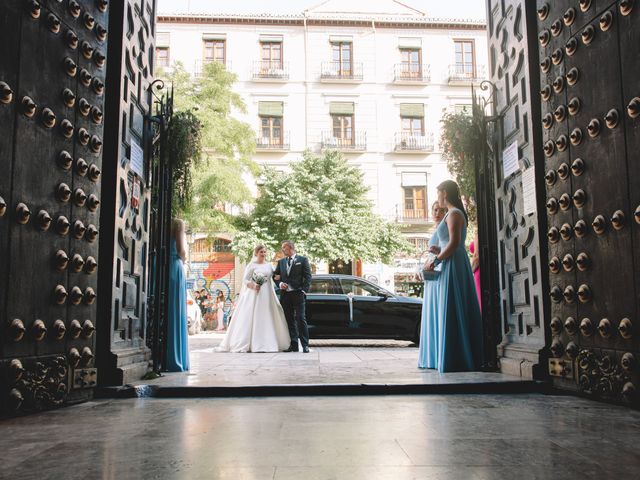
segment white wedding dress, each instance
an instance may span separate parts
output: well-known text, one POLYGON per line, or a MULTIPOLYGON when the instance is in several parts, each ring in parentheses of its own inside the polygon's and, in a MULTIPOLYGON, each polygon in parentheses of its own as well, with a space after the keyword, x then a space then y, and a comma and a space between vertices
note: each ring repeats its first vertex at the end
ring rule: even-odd
POLYGON ((216 351, 223 352, 276 352, 286 350, 290 345, 290 337, 284 313, 276 295, 272 278, 273 268, 270 263, 261 263, 253 262, 246 267, 243 282, 244 286, 237 301, 230 325, 222 342, 216 351), (246 286, 251 282, 254 272, 264 275, 268 279, 260 288, 258 292, 246 286))

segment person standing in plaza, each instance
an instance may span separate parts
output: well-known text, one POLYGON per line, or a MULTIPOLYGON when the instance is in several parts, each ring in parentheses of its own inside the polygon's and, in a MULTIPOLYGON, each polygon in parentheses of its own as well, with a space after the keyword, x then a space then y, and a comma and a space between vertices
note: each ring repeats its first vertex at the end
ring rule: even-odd
POLYGON ((276 352, 283 351, 290 343, 290 339, 284 312, 277 299, 272 278, 274 270, 270 262, 266 261, 267 251, 264 245, 255 246, 253 261, 246 267, 243 279, 244 286, 237 301, 233 321, 230 325, 219 347, 214 350, 218 352, 276 352))
POLYGON ((296 253, 295 244, 289 240, 285 240, 281 246, 284 257, 278 263, 275 270, 275 279, 281 293, 280 302, 284 311, 289 330, 291 341, 290 347, 285 351, 294 352, 299 351, 299 339, 304 353, 309 353, 309 335, 305 312, 306 295, 311 285, 311 271, 310 264, 307 258, 296 253))
POLYGON ((470 252, 472 255, 471 263, 471 267, 473 272, 476 291, 478 299, 478 303, 482 312, 481 286, 480 273, 480 260, 479 251, 478 234, 476 233, 474 240, 470 243, 469 248, 470 252))
POLYGON ((215 331, 225 331, 224 318, 224 313, 225 297, 223 292, 219 291, 215 302, 215 306, 216 326, 215 331))
POLYGON ((187 322, 186 283, 184 271, 184 262, 186 258, 186 238, 184 222, 178 219, 173 219, 171 227, 168 299, 167 360, 166 371, 189 371, 188 330, 187 322))
POLYGON ((442 182, 437 188, 439 204, 447 207, 448 211, 437 229, 438 245, 434 250, 438 253, 425 264, 425 270, 433 270, 437 265, 442 264, 440 273, 437 280, 438 295, 437 306, 432 315, 437 323, 437 347, 435 368, 440 372, 471 371, 480 369, 483 359, 483 347, 482 322, 471 267, 465 246, 468 218, 461 199, 458 185, 450 180, 442 182))
MULTIPOLYGON (((419 348, 418 367, 431 369, 436 368, 437 362, 437 315, 436 315, 438 303, 438 283, 436 279, 428 279, 424 278, 423 302, 421 324, 419 348)), ((437 229, 446 213, 446 207, 442 206, 437 201, 432 204, 432 217, 435 223, 435 227, 429 243, 429 254, 438 254, 437 247, 439 243, 437 229)))

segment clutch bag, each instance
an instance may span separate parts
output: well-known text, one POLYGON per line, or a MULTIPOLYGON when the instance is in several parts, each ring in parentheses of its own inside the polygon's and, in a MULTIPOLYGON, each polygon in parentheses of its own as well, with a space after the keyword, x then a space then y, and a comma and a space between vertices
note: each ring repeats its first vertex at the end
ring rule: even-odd
POLYGON ((438 270, 422 270, 422 274, 424 281, 433 281, 438 279, 441 272, 438 270))

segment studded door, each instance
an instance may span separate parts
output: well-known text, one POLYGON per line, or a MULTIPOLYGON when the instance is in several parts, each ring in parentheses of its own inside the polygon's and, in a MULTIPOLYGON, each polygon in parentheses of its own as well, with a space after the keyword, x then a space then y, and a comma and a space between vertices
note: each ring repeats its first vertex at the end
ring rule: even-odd
POLYGON ((640 225, 634 221, 634 211, 640 202, 638 161, 634 158, 640 141, 640 56, 638 52, 640 21, 640 4, 630 1, 563 0, 550 2, 538 1, 538 21, 543 139, 546 168, 550 290, 551 306, 552 357, 548 368, 558 386, 614 400, 637 403, 638 371, 636 361, 640 352, 637 315, 638 308, 640 225))
POLYGON ((103 106, 108 17, 106 1, 65 1, 4 0, 0 6, 0 195, 0 319, 2 333, 1 356, 0 407, 4 415, 50 407, 88 397, 98 375, 94 366, 99 221, 100 175, 102 166, 103 106))
MULTIPOLYGON (((529 94, 533 88, 537 90, 537 74, 534 42, 533 63, 529 43, 536 40, 535 11, 523 0, 488 0, 488 27, 491 79, 494 85, 493 102, 498 120, 495 136, 496 151, 493 185, 495 192, 500 280, 502 342, 497 346, 501 372, 528 378, 540 377, 539 361, 540 351, 545 347, 544 313, 546 300, 544 294, 546 289, 540 266, 546 263, 544 245, 540 245, 540 231, 544 235, 545 216, 543 206, 530 213, 524 211, 524 199, 523 182, 527 181, 523 173, 525 169, 535 168, 535 159, 542 154, 537 141, 541 134, 539 125, 534 119, 539 116, 539 102, 529 94), (506 175, 501 152, 517 143, 518 165, 514 172, 506 175)), ((544 189, 544 183, 539 182, 538 189, 544 189)))
POLYGON ((110 331, 109 335, 99 337, 99 345, 101 377, 101 383, 115 385, 139 380, 149 368, 150 350, 145 346, 148 281, 149 192, 147 188, 150 150, 150 140, 145 119, 151 110, 149 86, 152 81, 154 49, 155 0, 126 0, 122 2, 112 2, 110 15, 111 47, 108 66, 107 93, 107 114, 112 121, 105 128, 105 157, 110 161, 105 165, 103 182, 104 188, 102 215, 103 231, 100 250, 102 257, 113 259, 103 269, 101 277, 100 327, 110 331))

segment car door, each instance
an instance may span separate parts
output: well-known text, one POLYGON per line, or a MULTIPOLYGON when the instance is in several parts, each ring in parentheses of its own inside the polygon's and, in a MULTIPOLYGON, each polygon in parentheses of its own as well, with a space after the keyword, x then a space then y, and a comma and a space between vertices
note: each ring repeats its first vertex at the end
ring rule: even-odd
POLYGON ((317 338, 337 336, 342 336, 349 327, 350 319, 350 309, 349 296, 339 293, 338 287, 333 277, 325 276, 327 277, 312 277, 311 286, 306 298, 306 314, 310 338, 317 338))
POLYGON ((398 302, 395 297, 378 286, 357 278, 340 279, 341 288, 351 298, 352 308, 351 335, 367 338, 394 338, 406 336, 409 321, 398 307, 398 302))

